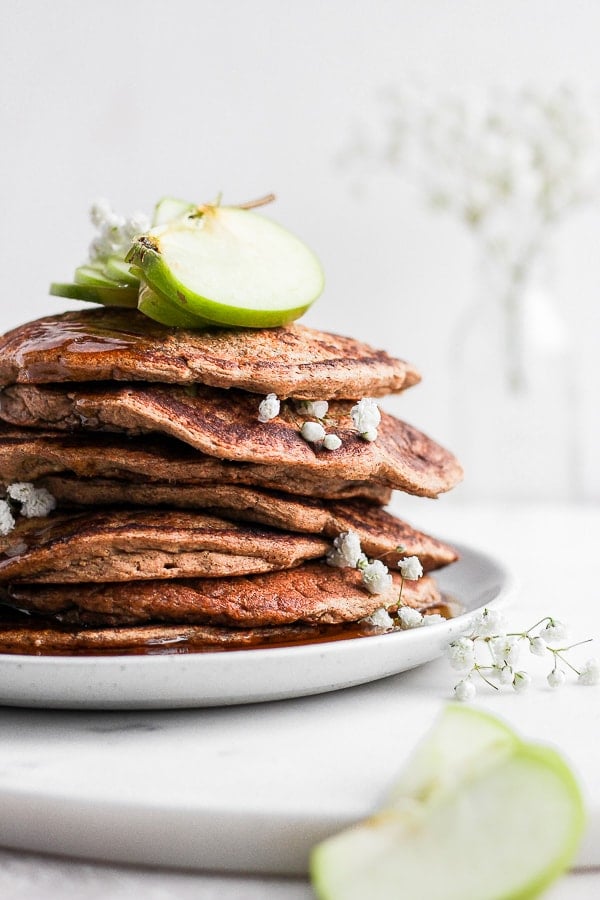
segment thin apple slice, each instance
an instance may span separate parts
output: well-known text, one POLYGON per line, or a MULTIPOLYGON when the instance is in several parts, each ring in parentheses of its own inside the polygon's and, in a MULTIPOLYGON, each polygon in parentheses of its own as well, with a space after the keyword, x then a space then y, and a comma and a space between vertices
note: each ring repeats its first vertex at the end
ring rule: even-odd
POLYGON ((164 197, 155 205, 152 222, 153 227, 159 226, 183 217, 195 210, 194 205, 186 201, 171 197, 164 197))
POLYGON ((152 229, 134 242, 126 260, 143 270, 145 280, 155 292, 170 299, 190 312, 212 323, 248 327, 272 327, 297 319, 321 293, 324 281, 321 267, 315 256, 299 239, 269 220, 251 211, 233 207, 205 206, 198 209, 197 215, 176 220, 152 229))
POLYGON ((311 871, 317 896, 323 900, 390 900, 407 897, 413 900, 523 900, 535 897, 571 863, 583 831, 584 815, 581 794, 572 773, 557 751, 521 741, 500 723, 496 729, 490 716, 480 716, 481 734, 477 730, 478 713, 471 710, 471 717, 460 718, 449 711, 434 728, 424 745, 425 757, 411 760, 401 783, 408 793, 394 792, 393 804, 365 822, 323 842, 312 854, 311 871), (408 771, 414 767, 419 770, 416 775, 408 771))
POLYGON ((106 287, 114 287, 119 286, 117 281, 102 270, 96 266, 88 265, 77 267, 74 274, 74 280, 76 284, 88 285, 106 287))
POLYGON ((77 300, 101 304, 136 308, 138 301, 138 289, 131 287, 121 287, 115 284, 114 286, 70 283, 51 283, 49 292, 51 295, 64 297, 77 300))
POLYGON ((130 266, 122 259, 116 256, 109 256, 104 263, 104 269, 108 277, 112 278, 116 282, 134 287, 139 287, 139 278, 132 274, 130 266))

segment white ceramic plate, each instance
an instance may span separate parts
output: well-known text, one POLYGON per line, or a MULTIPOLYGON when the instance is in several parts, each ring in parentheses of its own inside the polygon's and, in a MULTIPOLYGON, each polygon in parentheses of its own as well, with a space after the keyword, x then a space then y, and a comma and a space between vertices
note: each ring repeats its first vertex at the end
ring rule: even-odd
POLYGON ((284 699, 336 690, 383 678, 415 667, 440 656, 449 640, 465 628, 468 617, 485 606, 497 606, 509 601, 515 590, 514 579, 501 563, 488 555, 468 547, 459 546, 460 560, 435 575, 441 590, 457 599, 464 606, 465 614, 442 623, 409 631, 292 647, 162 656, 52 657, 0 654, 0 704, 16 706, 83 709, 136 709, 223 706, 284 699))

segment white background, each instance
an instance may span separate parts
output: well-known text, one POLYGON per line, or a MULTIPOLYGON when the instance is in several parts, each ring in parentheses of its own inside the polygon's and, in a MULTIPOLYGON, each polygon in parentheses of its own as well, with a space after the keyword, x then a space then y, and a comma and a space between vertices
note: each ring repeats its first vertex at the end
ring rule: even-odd
MULTIPOLYGON (((225 202, 243 201, 274 190, 280 199, 268 213, 308 241, 322 259, 328 280, 325 294, 306 320, 308 324, 361 337, 415 363, 424 374, 423 385, 393 403, 393 409, 460 453, 449 383, 452 356, 448 333, 473 295, 475 275, 473 246, 457 224, 424 210, 414 195, 393 175, 379 175, 357 193, 354 175, 340 168, 339 155, 352 136, 354 125, 368 116, 381 87, 425 70, 443 85, 554 83, 562 79, 591 88, 600 85, 600 8, 596 3, 536 0, 373 0, 369 2, 189 0, 106 0, 95 4, 66 0, 23 2, 4 0, 0 5, 0 245, 2 277, 1 329, 70 305, 46 294, 50 280, 67 280, 84 257, 91 234, 86 212, 91 200, 106 195, 120 212, 150 208, 165 193, 204 202, 223 192, 225 202)), ((600 418, 597 407, 600 384, 599 254, 600 214, 590 208, 567 222, 557 243, 556 293, 574 335, 578 404, 577 436, 581 460, 579 499, 599 499, 600 418)), ((549 474, 536 490, 539 497, 551 500, 558 489, 549 474)), ((492 457, 486 460, 491 477, 511 460, 492 457)))

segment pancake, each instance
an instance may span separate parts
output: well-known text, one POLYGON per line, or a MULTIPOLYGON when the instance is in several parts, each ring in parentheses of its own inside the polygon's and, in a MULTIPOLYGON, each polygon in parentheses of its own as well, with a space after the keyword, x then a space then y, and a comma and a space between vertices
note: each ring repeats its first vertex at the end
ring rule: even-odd
MULTIPOLYGON (((300 623, 319 624, 336 624, 360 620, 384 605, 393 605, 400 591, 400 576, 395 573, 393 586, 386 594, 372 595, 363 587, 358 570, 333 568, 323 563, 309 563, 291 571, 222 579, 190 579, 162 582, 97 584, 82 589, 77 585, 40 586, 36 585, 10 585, 9 591, 10 602, 20 609, 37 614, 54 616, 67 623, 97 625, 122 625, 155 623, 204 624, 250 628, 300 623)), ((441 603, 441 596, 432 576, 425 576, 418 581, 405 583, 402 595, 403 602, 416 608, 431 607, 441 603)))
POLYGON ((205 577, 216 578, 295 567, 305 560, 323 557, 332 544, 318 536, 294 534, 262 528, 255 525, 241 525, 200 513, 166 510, 111 510, 20 520, 14 530, 0 540, 0 582, 21 581, 51 583, 76 583, 205 577))
POLYGON ((357 497, 384 506, 390 499, 391 489, 373 483, 330 477, 325 471, 315 474, 298 471, 290 478, 285 467, 223 461, 200 453, 182 442, 163 436, 147 436, 137 439, 102 433, 87 434, 83 432, 75 434, 20 429, 4 426, 0 431, 0 479, 6 484, 21 481, 30 482, 54 473, 66 473, 85 479, 97 477, 144 484, 182 484, 185 489, 207 483, 259 486, 298 495, 336 499, 357 497))
POLYGON ((281 397, 292 396, 305 399, 356 398, 363 396, 379 396, 404 390, 420 380, 418 372, 407 363, 353 339, 318 331, 296 324, 270 329, 226 329, 188 330, 163 326, 133 309, 103 308, 64 313, 29 322, 7 333, 0 341, 0 384, 112 380, 191 384, 201 383, 222 388, 238 387, 259 394, 277 393, 281 397))
POLYGON ((178 439, 205 454, 233 461, 283 467, 292 481, 298 472, 357 481, 371 481, 418 495, 433 497, 455 486, 462 477, 462 469, 454 456, 417 429, 383 412, 377 442, 366 442, 354 430, 350 416, 351 402, 336 401, 329 406, 328 427, 342 438, 342 446, 334 452, 318 449, 304 440, 299 433, 302 422, 291 403, 282 404, 280 416, 265 424, 258 423, 256 398, 245 392, 234 390, 225 391, 200 385, 192 389, 174 385, 60 385, 44 386, 16 384, 0 392, 0 417, 12 425, 49 429, 123 432, 132 436, 157 431, 178 439))
POLYGON ((216 515, 237 521, 250 521, 289 531, 317 534, 333 539, 342 532, 354 531, 359 535, 364 552, 372 558, 383 558, 388 566, 395 566, 402 556, 418 555, 425 572, 457 560, 457 554, 450 546, 416 529, 379 507, 369 507, 360 502, 329 503, 246 486, 209 483, 203 485, 126 483, 107 479, 81 479, 63 476, 50 476, 40 480, 36 486, 46 488, 62 505, 83 506, 164 506, 181 509, 204 509, 216 515), (398 546, 404 547, 402 553, 397 553, 398 546))

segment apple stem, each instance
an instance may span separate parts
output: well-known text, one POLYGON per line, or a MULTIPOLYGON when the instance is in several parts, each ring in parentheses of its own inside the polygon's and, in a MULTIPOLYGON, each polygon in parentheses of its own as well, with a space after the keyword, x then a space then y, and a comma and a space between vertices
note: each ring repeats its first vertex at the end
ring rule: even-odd
POLYGON ((266 205, 276 200, 276 194, 271 193, 264 196, 254 200, 248 201, 244 203, 237 204, 237 208, 242 209, 248 210, 256 208, 261 206, 266 205))

